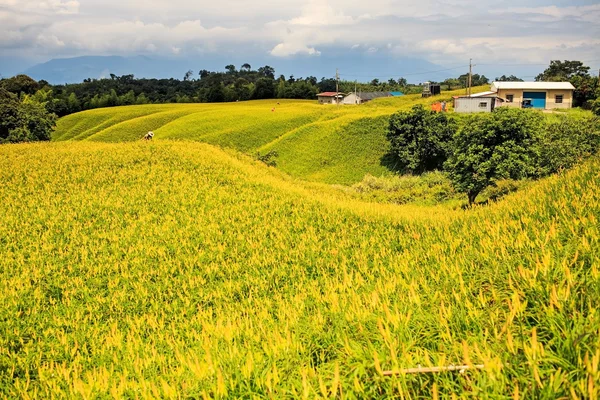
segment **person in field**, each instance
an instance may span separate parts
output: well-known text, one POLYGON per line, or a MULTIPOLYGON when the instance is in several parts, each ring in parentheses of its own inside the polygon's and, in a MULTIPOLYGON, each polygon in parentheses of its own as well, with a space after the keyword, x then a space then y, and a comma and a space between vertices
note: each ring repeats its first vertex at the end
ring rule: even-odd
POLYGON ((143 140, 152 140, 154 136, 154 133, 151 131, 149 132, 145 135, 144 134, 143 140))

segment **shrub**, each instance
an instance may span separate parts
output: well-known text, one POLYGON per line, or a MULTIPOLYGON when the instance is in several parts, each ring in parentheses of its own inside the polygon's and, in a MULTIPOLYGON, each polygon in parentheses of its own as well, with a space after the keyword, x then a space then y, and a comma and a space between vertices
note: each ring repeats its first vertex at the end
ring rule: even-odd
POLYGON ((547 123, 545 129, 540 130, 538 144, 538 176, 544 176, 574 166, 580 159, 588 157, 596 152, 600 146, 600 122, 598 118, 586 116, 577 118, 566 115, 561 115, 547 123))
POLYGON ((264 163, 269 166, 275 167, 277 165, 276 158, 278 155, 277 151, 270 151, 263 155, 262 156, 259 152, 257 155, 257 160, 258 160, 264 163))
POLYGON ((591 101, 591 109, 594 114, 598 116, 600 116, 600 97, 593 101, 591 101))
POLYGON ((511 193, 515 192, 523 187, 528 181, 524 180, 520 180, 520 181, 508 179, 496 181, 494 185, 487 188, 481 195, 487 197, 488 200, 495 201, 511 193))
POLYGON ((437 113, 426 109, 421 105, 414 105, 411 111, 400 111, 391 116, 387 133, 387 137, 391 144, 391 152, 398 160, 401 167, 409 171, 419 173, 442 168, 447 158, 448 144, 456 130, 456 123, 444 113, 437 113))
POLYGON ((414 202, 424 204, 433 204, 452 199, 456 197, 456 193, 451 183, 445 174, 438 171, 424 173, 419 176, 410 175, 377 177, 367 174, 362 181, 352 186, 354 190, 360 197, 381 202, 402 204, 414 202))

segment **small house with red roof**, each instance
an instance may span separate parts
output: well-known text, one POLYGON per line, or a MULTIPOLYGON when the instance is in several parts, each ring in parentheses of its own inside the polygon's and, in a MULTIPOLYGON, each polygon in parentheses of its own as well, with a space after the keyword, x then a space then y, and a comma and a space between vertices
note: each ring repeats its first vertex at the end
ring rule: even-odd
POLYGON ((342 93, 336 92, 325 92, 317 94, 317 96, 319 104, 340 104, 344 98, 346 96, 342 93))

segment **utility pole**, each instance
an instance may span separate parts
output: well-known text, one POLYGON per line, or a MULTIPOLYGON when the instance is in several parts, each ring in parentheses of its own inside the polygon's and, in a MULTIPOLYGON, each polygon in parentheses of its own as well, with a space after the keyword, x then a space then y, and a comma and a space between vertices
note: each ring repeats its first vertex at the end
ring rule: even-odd
POLYGON ((358 104, 357 89, 357 80, 355 80, 355 104, 358 104))
POLYGON ((336 103, 339 107, 339 71, 336 67, 336 103))
POLYGON ((470 59, 469 68, 468 86, 468 96, 471 97, 472 76, 472 59, 470 59))

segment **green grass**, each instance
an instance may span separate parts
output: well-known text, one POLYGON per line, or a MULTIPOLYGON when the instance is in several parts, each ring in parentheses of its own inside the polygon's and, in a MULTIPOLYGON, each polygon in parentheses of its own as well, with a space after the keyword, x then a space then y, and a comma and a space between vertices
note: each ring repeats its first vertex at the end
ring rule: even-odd
POLYGON ((408 109, 415 104, 428 105, 435 101, 450 100, 452 95, 464 93, 456 90, 434 98, 424 99, 417 95, 378 99, 361 106, 335 106, 319 105, 314 101, 280 100, 266 100, 234 103, 204 104, 150 105, 110 108, 87 111, 62 118, 53 137, 54 141, 77 140, 108 142, 136 141, 149 131, 154 131, 156 140, 174 140, 197 141, 234 149, 253 155, 275 150, 279 155, 276 160, 278 168, 293 176, 318 182, 348 184, 359 182, 367 174, 378 176, 388 174, 388 169, 380 162, 388 148, 385 132, 389 115, 401 109, 408 109))
POLYGON ((0 398, 431 398, 435 397, 504 398, 597 398, 600 393, 600 221, 600 163, 596 158, 564 174, 534 183, 496 203, 469 210, 368 203, 355 198, 347 189, 298 180, 232 150, 222 150, 204 143, 160 141, 153 143, 49 143, 0 146, 0 336, 0 398), (484 371, 383 377, 382 369, 484 363, 484 371))

